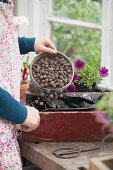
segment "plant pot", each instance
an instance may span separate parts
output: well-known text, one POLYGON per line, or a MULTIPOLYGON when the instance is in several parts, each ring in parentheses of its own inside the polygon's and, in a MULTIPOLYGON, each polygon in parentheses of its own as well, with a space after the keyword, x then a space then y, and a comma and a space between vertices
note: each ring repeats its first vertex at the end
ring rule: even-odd
POLYGON ((29 84, 27 81, 22 81, 20 85, 20 99, 22 99, 24 94, 26 94, 28 92, 29 84))

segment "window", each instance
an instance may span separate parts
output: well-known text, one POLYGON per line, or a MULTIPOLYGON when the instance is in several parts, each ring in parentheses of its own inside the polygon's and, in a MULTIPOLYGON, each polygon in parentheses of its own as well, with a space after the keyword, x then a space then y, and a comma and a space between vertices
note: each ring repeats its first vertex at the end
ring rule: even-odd
POLYGON ((51 21, 53 25, 52 38, 56 45, 58 50, 64 53, 70 57, 74 58, 75 61, 77 58, 82 59, 87 63, 96 63, 99 67, 101 60, 101 25, 98 25, 101 23, 102 15, 102 2, 100 2, 89 0, 83 0, 85 1, 77 0, 69 0, 71 1, 66 0, 58 1, 59 0, 54 0, 53 11, 53 17, 50 18, 50 22, 51 21))
POLYGON ((26 15, 31 23, 25 32, 20 27, 19 32, 20 36, 22 32, 29 36, 47 36, 53 39, 57 46, 62 39, 62 44, 57 48, 63 52, 64 52, 69 54, 69 50, 71 51, 72 44, 71 39, 73 40, 74 44, 74 52, 77 53, 78 51, 78 57, 80 56, 85 58, 89 57, 92 62, 100 63, 101 59, 101 64, 109 69, 109 75, 106 79, 102 84, 102 86, 113 88, 113 31, 113 0, 60 0, 62 1, 56 0, 17 0, 16 5, 16 10, 15 14, 20 15, 26 15), (94 56, 98 56, 96 60, 92 60, 94 56), (67 46, 66 48, 62 48, 64 43, 64 47, 67 46), (77 33, 77 37, 73 36, 77 33), (89 43, 86 43, 86 39, 89 43), (78 47, 79 43, 81 47, 78 47), (87 52, 89 54, 86 56, 87 52), (59 35, 58 33, 59 30, 59 35))

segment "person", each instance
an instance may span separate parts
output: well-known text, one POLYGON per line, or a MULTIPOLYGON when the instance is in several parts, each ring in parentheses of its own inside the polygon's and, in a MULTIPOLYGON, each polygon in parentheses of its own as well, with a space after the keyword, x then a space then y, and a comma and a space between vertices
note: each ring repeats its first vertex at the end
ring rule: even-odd
POLYGON ((21 37, 17 38, 16 28, 13 21, 13 14, 12 10, 13 6, 12 0, 0 0, 0 69, 1 67, 0 74, 0 129, 0 169, 3 170, 11 170, 20 170, 22 169, 22 165, 19 153, 19 150, 17 140, 17 131, 16 124, 21 124, 22 128, 22 130, 27 132, 35 129, 39 126, 40 118, 38 110, 34 108, 28 106, 24 106, 19 103, 19 96, 20 78, 19 80, 20 74, 20 53, 23 54, 27 53, 31 51, 35 51, 37 53, 42 52, 46 52, 54 54, 57 54, 56 49, 52 42, 46 38, 29 38, 21 37), (20 47, 20 52, 19 50, 20 47))

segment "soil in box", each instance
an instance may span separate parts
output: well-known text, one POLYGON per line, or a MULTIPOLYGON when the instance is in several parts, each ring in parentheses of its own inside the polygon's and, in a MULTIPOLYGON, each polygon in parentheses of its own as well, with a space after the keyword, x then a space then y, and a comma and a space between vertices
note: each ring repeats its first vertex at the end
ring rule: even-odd
MULTIPOLYGON (((46 93, 41 92, 40 94, 29 94, 25 95, 25 99, 23 100, 24 104, 28 103, 27 104, 36 108, 40 110, 40 114, 41 118, 40 126, 34 131, 27 133, 23 133, 23 140, 26 141, 32 142, 49 141, 57 141, 61 142, 72 141, 97 141, 101 140, 104 136, 101 130, 102 126, 102 125, 96 122, 94 117, 92 113, 95 108, 96 103, 101 97, 104 93, 99 93, 101 92, 95 93, 96 92, 86 93, 74 93, 62 94, 60 93, 56 95, 56 93, 46 93), (54 97, 57 96, 56 98, 54 97)), ((108 133, 106 129, 105 134, 107 134, 108 133)))

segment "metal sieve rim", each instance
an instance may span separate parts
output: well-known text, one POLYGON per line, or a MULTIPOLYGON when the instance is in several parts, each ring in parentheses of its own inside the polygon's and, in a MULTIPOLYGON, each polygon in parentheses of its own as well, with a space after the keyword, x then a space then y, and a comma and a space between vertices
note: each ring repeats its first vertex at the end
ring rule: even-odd
POLYGON ((34 59, 32 61, 30 67, 30 76, 33 83, 34 86, 35 84, 35 87, 42 89, 44 91, 57 91, 61 90, 62 91, 66 89, 71 83, 73 79, 74 75, 74 68, 71 61, 70 61, 68 57, 60 52, 57 52, 57 54, 51 54, 44 52, 41 53, 36 55, 34 59), (40 86, 35 80, 32 73, 32 69, 33 65, 38 59, 42 58, 44 54, 47 55, 45 54, 49 55, 48 54, 52 56, 52 55, 56 56, 54 55, 59 56, 59 55, 67 59, 70 64, 71 64, 72 70, 72 79, 71 77, 70 82, 63 87, 61 88, 52 89, 44 88, 40 87, 40 86))

